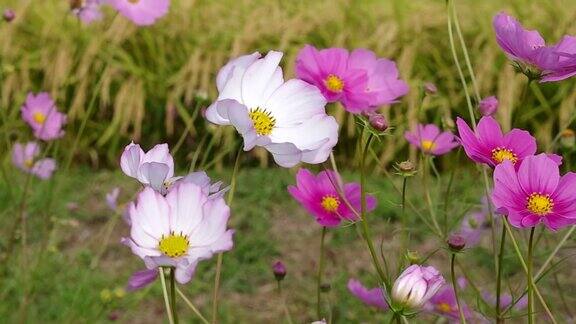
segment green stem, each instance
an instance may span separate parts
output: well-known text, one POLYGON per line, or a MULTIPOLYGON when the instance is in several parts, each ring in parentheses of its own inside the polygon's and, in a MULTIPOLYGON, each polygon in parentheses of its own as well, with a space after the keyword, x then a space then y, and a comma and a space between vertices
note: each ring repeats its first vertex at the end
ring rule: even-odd
POLYGON ((187 305, 195 314, 204 324, 210 324, 208 321, 193 304, 184 294, 180 289, 176 287, 176 291, 179 295, 184 301, 187 305))
POLYGON ((324 226, 322 229, 321 239, 320 244, 319 263, 318 267, 317 280, 317 316, 319 319, 322 318, 321 313, 321 296, 322 276, 323 272, 324 246, 325 238, 327 230, 328 229, 324 226))
POLYGON ((402 199, 401 206, 401 210, 402 242, 402 250, 403 254, 407 249, 409 240, 408 239, 408 231, 407 227, 405 210, 406 196, 406 190, 408 177, 404 176, 406 177, 403 177, 402 192, 401 199, 402 199))
POLYGON ((466 319, 464 315, 463 309, 460 302, 458 291, 458 286, 455 273, 455 265, 456 253, 452 253, 451 260, 451 279, 453 287, 455 297, 459 313, 460 321, 460 323, 465 324, 466 324, 466 319))
POLYGON ((529 324, 534 323, 534 301, 533 282, 532 278, 533 256, 533 240, 535 229, 535 227, 532 227, 530 233, 528 246, 527 269, 528 294, 528 320, 529 324))
POLYGON ((496 302, 495 311, 496 315, 497 323, 502 323, 503 321, 501 317, 501 289, 502 269, 503 259, 505 244, 506 232, 506 228, 502 226, 502 231, 501 235, 500 246, 498 257, 497 273, 496 286, 496 302))
POLYGON ((165 277, 164 273, 164 269, 161 267, 159 267, 159 274, 162 287, 165 305, 166 310, 168 318, 170 324, 174 324, 173 314, 171 310, 171 306, 169 301, 169 297, 167 289, 165 277))
POLYGON ((176 306, 175 281, 175 268, 171 267, 170 270, 170 279, 171 299, 171 310, 173 319, 176 324, 178 323, 178 319, 176 306))
POLYGON ((425 194, 427 204, 430 212, 430 216, 432 221, 432 223, 436 229, 439 233, 443 233, 437 221, 436 216, 435 209, 432 200, 429 187, 429 171, 430 167, 429 163, 427 163, 430 157, 426 155, 425 160, 426 160, 423 166, 424 170, 423 171, 423 183, 425 194))
POLYGON ((371 142, 373 138, 373 134, 370 134, 366 142, 364 149, 362 150, 362 154, 360 162, 360 169, 361 175, 360 179, 361 191, 361 215, 362 231, 363 235, 368 247, 372 260, 381 281, 385 283, 387 282, 385 274, 380 265, 371 237, 369 226, 366 217, 366 170, 365 166, 367 153, 371 142))
POLYGON ((277 280, 277 284, 278 292, 279 296, 280 296, 284 311, 286 319, 289 324, 291 324, 293 323, 291 315, 287 305, 285 296, 284 296, 282 288, 282 284, 281 280, 277 280))
MULTIPOLYGON (((221 270, 223 261, 223 257, 222 253, 218 253, 217 257, 217 261, 215 277, 214 282, 213 301, 212 306, 212 323, 216 324, 217 322, 218 307, 219 291, 221 274, 221 270)), ((242 147, 239 147, 236 157, 231 180, 230 189, 228 193, 227 200, 228 207, 231 208, 235 192, 236 186, 236 179, 240 165, 242 149, 242 147)))

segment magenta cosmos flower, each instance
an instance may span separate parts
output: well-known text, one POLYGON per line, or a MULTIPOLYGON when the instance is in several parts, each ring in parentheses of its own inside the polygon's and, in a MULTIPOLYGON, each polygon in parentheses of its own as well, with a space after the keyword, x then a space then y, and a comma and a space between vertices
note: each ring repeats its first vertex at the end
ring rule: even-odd
POLYGON ((525 29, 516 19, 504 13, 500 13, 494 17, 493 24, 496 34, 496 39, 499 45, 506 54, 515 64, 518 69, 532 79, 537 79, 542 82, 559 81, 571 77, 576 74, 576 60, 572 60, 572 56, 576 56, 576 39, 571 36, 566 36, 556 45, 546 46, 545 41, 537 31, 529 30, 525 29))
POLYGON ((78 0, 76 1, 72 1, 71 4, 72 13, 81 21, 85 24, 90 24, 95 21, 102 19, 101 5, 103 0, 78 0))
POLYGON ((168 12, 170 4, 170 0, 107 0, 109 4, 117 10, 121 14, 135 24, 141 26, 146 26, 154 24, 156 20, 166 15, 168 12))
POLYGON ((284 81, 282 70, 279 66, 283 53, 270 51, 264 58, 258 52, 230 60, 219 72, 216 81, 219 94, 217 101, 207 108, 206 117, 210 122, 220 125, 232 125, 244 139, 244 151, 248 151, 259 145, 271 153, 276 163, 283 167, 292 167, 301 162, 316 164, 326 161, 338 140, 338 124, 334 118, 326 114, 325 108, 326 100, 316 87, 298 79, 284 81))
MULTIPOLYGON (((445 284, 428 302, 425 306, 426 311, 437 314, 441 316, 446 318, 451 321, 455 321, 459 320, 459 310, 457 301, 454 292, 453 286, 449 284, 445 284)), ((464 316, 467 320, 473 319, 473 313, 467 305, 461 300, 461 303, 464 316)), ((462 289, 465 287, 461 286, 458 288, 462 289)))
POLYGON ((24 171, 32 174, 41 179, 49 179, 52 175, 56 168, 56 163, 54 159, 46 158, 38 160, 37 158, 40 153, 40 149, 38 144, 34 142, 30 142, 23 145, 17 142, 13 147, 12 156, 12 160, 15 166, 24 171))
POLYGON ((498 165, 494 172, 494 189, 492 195, 492 200, 499 213, 507 215, 510 222, 513 226, 520 228, 533 227, 542 222, 548 228, 554 231, 566 226, 576 224, 576 173, 570 172, 561 177, 559 173, 559 165, 545 154, 540 154, 535 156, 526 157, 517 171, 512 162, 506 161, 498 165))
POLYGON ((21 109, 22 117, 30 126, 33 130, 35 137, 42 140, 47 141, 53 140, 61 137, 64 135, 63 126, 66 124, 67 118, 65 114, 59 112, 53 101, 48 93, 43 92, 36 95, 29 93, 24 104, 21 109))
POLYGON ((296 62, 296 71, 297 77, 318 87, 329 102, 340 101, 350 113, 360 113, 364 111, 373 111, 379 106, 396 102, 398 98, 404 96, 409 90, 408 85, 403 81, 399 79, 399 74, 395 62, 385 59, 379 58, 371 51, 363 49, 357 49, 350 53, 346 49, 334 48, 319 50, 307 44, 299 53, 296 62))
POLYGON ((432 266, 411 265, 403 271, 401 275, 396 280, 392 289, 392 300, 395 305, 412 310, 416 310, 420 308, 434 296, 445 283, 443 276, 432 266))
MULTIPOLYGON (((322 171, 316 176, 307 169, 300 169, 296 176, 296 186, 289 186, 288 191, 307 211, 315 217, 317 222, 322 226, 333 227, 337 226, 344 220, 355 221, 361 208, 361 196, 360 185, 356 183, 343 184, 343 191, 346 201, 343 200, 336 189, 341 180, 334 171, 322 171), (346 202, 347 201, 354 210, 352 211, 346 202)), ((366 197, 366 205, 367 211, 373 211, 376 205, 376 199, 368 194, 366 197)))
POLYGON ((363 286, 361 282, 355 279, 350 279, 347 285, 348 290, 361 301, 365 304, 385 311, 389 308, 388 303, 386 302, 382 288, 377 287, 370 289, 363 286))
POLYGON ((416 130, 410 131, 405 133, 406 140, 411 144, 421 149, 423 153, 434 155, 442 155, 447 153, 459 145, 459 144, 454 135, 448 131, 442 132, 435 124, 426 124, 428 125, 419 124, 416 130))
POLYGON ((233 231, 226 229, 230 211, 223 198, 211 199, 204 191, 202 187, 192 183, 178 183, 165 197, 147 186, 139 195, 136 202, 130 205, 129 210, 131 225, 130 237, 122 240, 124 244, 130 247, 133 253, 143 259, 148 269, 154 269, 160 267, 175 267, 176 280, 181 283, 187 283, 192 277, 199 261, 211 258, 213 254, 230 250, 233 245, 232 239, 233 231))

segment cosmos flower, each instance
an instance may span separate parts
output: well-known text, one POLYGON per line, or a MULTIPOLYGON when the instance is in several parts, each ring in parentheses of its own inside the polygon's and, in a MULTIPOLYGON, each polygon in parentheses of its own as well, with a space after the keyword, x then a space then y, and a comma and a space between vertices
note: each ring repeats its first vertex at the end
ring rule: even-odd
POLYGON ((79 20, 86 24, 90 24, 95 21, 102 19, 101 5, 103 0, 71 0, 71 9, 73 14, 77 16, 79 20))
MULTIPOLYGON (((320 225, 330 227, 338 226, 344 220, 352 221, 356 220, 361 207, 361 196, 360 185, 356 183, 348 183, 343 185, 343 192, 346 199, 344 202, 336 189, 341 180, 334 171, 322 171, 316 176, 307 169, 300 169, 296 176, 296 186, 289 186, 288 191, 316 220, 320 225), (350 209, 346 201, 352 206, 354 211, 350 209)), ((370 211, 374 210, 376 203, 376 199, 368 194, 366 197, 366 210, 370 211)))
POLYGON ((576 38, 569 36, 564 36, 560 42, 554 45, 546 46, 545 40, 541 36, 538 31, 530 30, 525 29, 516 19, 502 12, 493 17, 493 26, 495 30, 497 43, 505 53, 514 63, 516 68, 523 73, 530 79, 536 79, 542 82, 560 81, 573 76, 576 74, 576 38))
POLYGON ((484 197, 481 210, 475 210, 466 214, 462 220, 461 225, 457 233, 465 238, 466 244, 466 248, 471 248, 478 245, 484 235, 489 232, 490 227, 490 223, 488 218, 489 212, 487 202, 484 197))
POLYGON ((349 53, 347 49, 337 48, 331 48, 319 50, 310 45, 306 45, 299 53, 296 62, 296 73, 299 78, 318 87, 329 102, 340 101, 350 113, 360 113, 364 111, 373 111, 379 106, 396 102, 398 98, 404 96, 409 90, 408 85, 403 81, 399 79, 399 74, 395 62, 385 59, 379 58, 371 51, 364 49, 357 49, 349 53))
MULTIPOLYGON (((451 321, 459 321, 459 310, 453 286, 450 284, 445 284, 429 301, 425 306, 425 309, 429 312, 434 313, 446 318, 451 321)), ((460 299, 464 316, 468 320, 473 319, 473 313, 465 303, 460 299)), ((460 290, 461 289, 465 288, 459 285, 459 286, 460 290)))
POLYGON ((278 65, 283 54, 279 52, 271 51, 262 59, 258 53, 243 56, 231 61, 220 70, 217 77, 218 99, 207 109, 206 116, 210 122, 220 125, 233 125, 244 139, 244 150, 248 151, 257 146, 263 147, 272 154, 277 164, 283 167, 291 167, 301 162, 316 164, 326 161, 338 139, 338 124, 333 117, 326 115, 325 108, 326 101, 317 88, 301 80, 295 79, 284 81, 281 69, 278 65))
POLYGON ((223 198, 211 199, 203 192, 202 187, 192 183, 179 183, 165 197, 148 186, 138 195, 137 201, 129 206, 131 225, 130 237, 122 240, 124 244, 130 247, 133 253, 142 258, 149 270, 161 267, 174 267, 176 279, 179 283, 186 283, 191 279, 199 261, 211 258, 214 254, 230 250, 233 245, 232 239, 233 231, 226 229, 230 211, 223 198))
MULTIPOLYGON (((500 297, 500 309, 503 310, 509 307, 513 301, 513 297, 507 293, 503 293, 500 297)), ((490 305, 495 306, 497 301, 496 296, 487 291, 483 291, 481 295, 484 300, 490 305)), ((517 311, 521 311, 527 307, 527 296, 525 295, 514 305, 513 309, 517 311)))
POLYGON ((38 144, 34 142, 29 142, 24 145, 17 143, 13 146, 12 155, 12 160, 15 166, 24 171, 32 174, 43 180, 48 179, 51 177, 56 168, 56 163, 54 159, 48 158, 37 160, 37 158, 40 153, 40 149, 38 144))
POLYGON ((139 271, 135 272, 129 279, 128 284, 126 290, 133 291, 141 289, 147 286, 156 280, 159 274, 159 269, 146 269, 139 271))
POLYGON ((499 103, 498 99, 494 96, 490 96, 481 100, 478 107, 480 111, 483 116, 489 116, 493 115, 497 112, 499 104, 499 103))
POLYGON ((389 307, 384 296, 382 288, 378 287, 370 289, 366 288, 361 282, 355 279, 349 279, 347 286, 348 290, 361 301, 365 304, 369 306, 375 307, 381 310, 387 310, 389 307))
POLYGON ((53 101, 48 93, 43 92, 36 95, 29 93, 24 104, 21 109, 22 118, 29 124, 33 131, 35 137, 41 140, 48 141, 60 138, 64 135, 63 126, 66 124, 67 118, 65 114, 59 112, 53 101))
POLYGON ((559 165, 545 154, 526 157, 517 170, 511 161, 506 161, 496 166, 494 173, 494 189, 492 195, 492 199, 498 213, 506 215, 513 226, 520 228, 530 228, 542 223, 548 228, 554 231, 569 225, 576 224, 576 191, 572 190, 576 187, 576 173, 570 172, 561 177, 559 173, 559 165))
POLYGON ((146 153, 142 150, 139 144, 135 144, 132 142, 125 148, 121 158, 121 170, 128 176, 136 179, 143 184, 151 187, 157 191, 165 194, 167 191, 166 182, 174 176, 174 163, 173 158, 169 152, 168 144, 158 144, 146 153))
POLYGON ((146 26, 154 24, 159 19, 167 14, 170 6, 170 0, 107 0, 109 4, 117 10, 122 15, 133 22, 135 24, 139 26, 146 26))
POLYGON ((425 154, 438 155, 442 155, 447 153, 460 145, 453 134, 448 131, 442 132, 435 124, 426 124, 428 125, 419 124, 416 130, 405 132, 405 139, 411 144, 419 148, 425 154))
POLYGON ((416 310, 420 308, 434 296, 445 283, 443 276, 433 267, 429 266, 411 265, 403 271, 401 275, 396 280, 392 289, 392 300, 395 305, 412 310, 416 310))

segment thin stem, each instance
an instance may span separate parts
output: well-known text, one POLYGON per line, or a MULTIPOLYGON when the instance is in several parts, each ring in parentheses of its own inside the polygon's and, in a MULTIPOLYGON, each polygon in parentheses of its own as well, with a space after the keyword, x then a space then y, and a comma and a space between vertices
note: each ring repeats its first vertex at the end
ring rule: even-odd
POLYGON ((503 259, 505 244, 506 233, 506 229, 503 225, 502 229, 498 259, 497 271, 496 288, 496 302, 495 311, 496 315, 497 323, 502 323, 501 312, 501 289, 502 269, 503 259))
POLYGON ((567 241, 568 239, 576 229, 576 225, 575 225, 570 228, 570 229, 564 236, 549 256, 536 274, 535 277, 537 281, 542 275, 550 263, 559 251, 567 241))
POLYGON ((532 227, 530 233, 528 246, 527 269, 528 294, 528 320, 529 324, 534 323, 534 301, 533 282, 532 278, 533 256, 533 240, 535 229, 535 227, 532 227))
POLYGON ((170 270, 170 280, 171 300, 171 310, 173 319, 176 324, 178 323, 178 320, 176 307, 175 286, 175 268, 171 267, 170 270))
POLYGON ((173 314, 172 313, 166 284, 163 267, 159 267, 159 275, 162 287, 165 305, 166 310, 168 317, 169 322, 170 324, 174 324, 173 314))
MULTIPOLYGON (((220 282, 221 274, 221 270, 223 261, 223 257, 222 253, 218 253, 217 258, 216 271, 215 275, 213 296, 212 311, 212 323, 217 324, 218 303, 220 282)), ((242 151, 242 147, 239 147, 236 157, 231 180, 230 189, 228 193, 227 199, 227 203, 230 208, 232 205, 236 187, 236 179, 240 165, 241 155, 242 151)))
POLYGON ((429 169, 430 167, 428 162, 427 164, 429 157, 427 156, 426 155, 425 160, 426 160, 423 166, 424 170, 423 171, 423 183, 425 194, 426 200, 430 214, 431 219, 434 226, 439 233, 443 233, 437 221, 436 217, 435 208, 433 204, 430 192, 429 185, 429 169))
POLYGON ((371 239, 370 230, 366 218, 366 172, 365 163, 367 153, 371 142, 373 138, 373 134, 370 134, 366 142, 364 149, 362 150, 362 154, 360 162, 360 169, 361 175, 360 179, 361 191, 361 215, 362 231, 364 238, 366 242, 374 265, 380 278, 381 282, 386 283, 386 276, 380 265, 377 255, 375 251, 373 243, 371 239))
POLYGON ((319 261, 317 277, 317 312, 317 316, 320 320, 321 316, 321 291, 322 281, 323 267, 324 251, 324 247, 325 237, 327 230, 328 229, 324 226, 322 230, 320 245, 319 261))
POLYGON ((278 280, 277 283, 278 293, 281 299, 286 319, 289 324, 291 324, 293 323, 291 315, 287 305, 285 297, 282 290, 282 284, 281 280, 278 280))
POLYGON ((404 253, 408 247, 408 231, 406 221, 405 207, 406 199, 406 193, 407 183, 408 177, 404 176, 406 177, 403 177, 402 192, 401 199, 401 215, 402 237, 402 252, 404 253))
POLYGON ((176 291, 179 295, 184 301, 187 305, 195 314, 204 324, 209 324, 208 320, 203 316, 200 312, 193 304, 184 294, 178 287, 176 287, 176 291))
POLYGON ((455 272, 455 265, 456 253, 452 253, 451 260, 451 279, 455 297, 459 313, 460 321, 460 323, 465 324, 466 324, 466 319, 464 315, 463 309, 462 309, 458 293, 457 282, 455 272))

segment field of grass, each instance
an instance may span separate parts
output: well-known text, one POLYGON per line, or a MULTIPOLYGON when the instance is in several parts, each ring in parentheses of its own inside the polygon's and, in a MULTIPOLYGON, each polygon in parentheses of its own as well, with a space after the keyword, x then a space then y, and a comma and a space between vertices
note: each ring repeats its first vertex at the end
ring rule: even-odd
MULTIPOLYGON (((202 118, 202 110, 216 97, 215 74, 229 58, 255 51, 282 50, 284 74, 294 77, 294 59, 299 49, 308 42, 318 47, 368 48, 397 62, 401 77, 408 82, 412 91, 397 104, 382 110, 392 128, 370 151, 368 192, 378 197, 378 207, 369 220, 378 251, 393 261, 389 266, 396 273, 400 247, 401 177, 394 174, 393 163, 418 157, 402 136, 407 127, 423 121, 454 128, 454 117, 467 114, 466 99, 449 47, 444 0, 289 0, 173 0, 169 15, 150 28, 138 28, 122 17, 106 10, 106 19, 89 27, 81 24, 68 11, 68 3, 58 0, 0 0, 0 9, 13 8, 18 16, 12 23, 0 23, 0 301, 0 323, 162 323, 166 318, 160 283, 135 293, 124 291, 129 276, 144 265, 119 240, 130 233, 120 214, 107 209, 104 195, 115 187, 121 187, 120 206, 132 200, 140 187, 120 172, 118 163, 123 147, 132 140, 148 148, 157 143, 168 142, 180 170, 204 169, 214 178, 231 183, 232 167, 240 139, 231 127, 215 127, 202 118), (13 143, 32 140, 28 127, 20 117, 20 108, 29 91, 48 91, 69 119, 65 137, 45 149, 61 166, 50 182, 27 177, 12 165, 10 153, 13 143), (20 217, 27 219, 27 252, 22 254, 20 217), (423 82, 434 82, 439 89, 436 95, 423 97, 423 82)), ((271 269, 272 261, 282 259, 289 270, 283 287, 289 310, 295 323, 308 323, 316 319, 316 277, 321 228, 285 191, 298 169, 278 169, 265 151, 256 149, 244 155, 238 176, 230 227, 236 230, 234 249, 224 255, 220 304, 220 323, 283 323, 284 310, 271 269)), ((576 81, 526 86, 526 78, 517 74, 497 46, 491 26, 492 17, 502 9, 516 16, 530 29, 539 29, 546 39, 556 41, 564 34, 576 34, 576 0, 457 0, 456 7, 478 86, 475 90, 468 81, 470 94, 497 95, 501 106, 496 116, 506 130, 516 126, 530 130, 537 139, 540 149, 564 154, 564 170, 573 170, 574 147, 559 147, 553 140, 560 130, 569 127, 576 112, 576 81)), ((433 160, 442 175, 434 176, 430 189, 423 186, 422 171, 408 181, 407 227, 410 232, 410 248, 448 275, 450 253, 441 247, 445 238, 432 235, 423 223, 433 208, 445 235, 458 227, 464 214, 479 205, 483 189, 480 171, 460 152, 433 160), (431 206, 427 205, 425 190, 431 189, 431 206)), ((349 293, 345 285, 350 277, 360 278, 369 287, 378 284, 367 250, 355 225, 349 225, 327 232, 325 281, 332 288, 323 295, 333 323, 379 323, 391 321, 391 315, 366 307, 349 293)), ((571 238, 559 253, 561 261, 538 286, 560 323, 573 322, 574 261, 570 258, 576 243, 571 238)), ((465 251, 458 267, 476 287, 463 293, 470 307, 491 314, 479 297, 479 291, 494 291, 492 244, 486 236, 481 246, 465 251)), ((334 153, 346 180, 358 182, 358 130, 355 119, 336 104, 328 108, 341 124, 339 143, 334 153)), ((216 258, 200 263, 195 278, 181 289, 205 315, 210 315, 216 258)), ((517 296, 525 286, 523 271, 511 245, 503 256, 505 289, 517 296)), ((538 228, 537 267, 566 232, 555 233, 538 228)), ((180 300, 177 308, 183 323, 201 323, 180 300)), ((410 323, 431 323, 437 318, 426 314, 410 323)), ((528 236, 518 232, 522 253, 528 236)), ((509 322, 524 323, 515 312, 509 322)))

